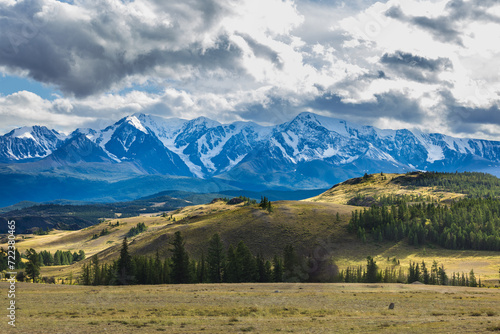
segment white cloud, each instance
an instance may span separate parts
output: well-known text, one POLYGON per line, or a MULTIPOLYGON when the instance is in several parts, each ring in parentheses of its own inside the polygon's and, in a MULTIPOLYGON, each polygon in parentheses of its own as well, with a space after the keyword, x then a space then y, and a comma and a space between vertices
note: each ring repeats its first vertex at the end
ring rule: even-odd
MULTIPOLYGON (((311 101, 337 95, 350 108, 361 107, 355 117, 377 125, 392 124, 405 125, 414 124, 418 120, 407 121, 408 112, 389 111, 381 104, 385 96, 397 96, 396 100, 406 99, 408 108, 418 108, 421 116, 418 126, 453 134, 465 134, 466 126, 451 125, 447 121, 449 103, 470 108, 489 108, 498 104, 500 97, 500 30, 495 15, 500 16, 500 4, 487 8, 470 0, 450 7, 450 0, 354 1, 350 3, 279 0, 194 0, 187 2, 160 0, 138 0, 131 2, 112 0, 103 2, 79 1, 72 5, 52 0, 35 2, 0 1, 0 14, 7 19, 0 22, 0 71, 32 78, 56 86, 65 94, 51 102, 24 92, 0 98, 0 113, 6 121, 1 124, 5 132, 13 124, 41 122, 59 127, 80 126, 104 117, 110 121, 134 112, 144 112, 189 118, 203 115, 225 121, 244 119, 263 120, 245 108, 257 105, 284 114, 268 118, 281 120, 286 113, 295 113, 298 109, 311 110, 311 101), (397 60, 397 54, 404 54, 409 64, 397 60), (153 92, 137 91, 154 85, 153 92), (277 100, 285 101, 282 107, 276 104, 277 100), (448 35, 438 35, 440 29, 448 35), (12 36, 17 38, 13 46, 12 36), (436 66, 445 63, 450 66, 436 66)), ((477 123, 471 133, 485 137, 495 136, 496 124, 477 123)), ((317 111, 332 115, 343 115, 337 105, 324 102, 317 111)))

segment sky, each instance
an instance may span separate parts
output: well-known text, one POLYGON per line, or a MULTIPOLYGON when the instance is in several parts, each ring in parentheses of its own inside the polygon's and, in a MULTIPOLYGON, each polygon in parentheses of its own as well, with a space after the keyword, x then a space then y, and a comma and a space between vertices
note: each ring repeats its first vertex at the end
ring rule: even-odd
POLYGON ((20 126, 42 125, 62 131, 71 131, 79 127, 103 128, 125 116, 139 112, 167 117, 193 118, 203 116, 225 123, 236 121, 252 121, 266 125, 282 123, 305 111, 381 128, 409 128, 461 137, 500 140, 500 0, 391 0, 387 1, 255 0, 80 0, 68 1, 44 0, 0 0, 0 135, 20 126))

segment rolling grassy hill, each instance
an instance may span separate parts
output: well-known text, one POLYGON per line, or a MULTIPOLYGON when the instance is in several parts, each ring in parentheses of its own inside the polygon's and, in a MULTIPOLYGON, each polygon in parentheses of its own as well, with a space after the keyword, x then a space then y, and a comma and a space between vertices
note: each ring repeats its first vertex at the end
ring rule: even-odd
POLYGON ((448 191, 444 188, 439 188, 435 186, 416 186, 411 183, 412 179, 418 179, 422 173, 413 173, 408 175, 400 174, 373 174, 366 178, 355 178, 336 185, 323 193, 306 201, 345 204, 352 202, 358 197, 360 200, 359 204, 366 204, 363 206, 369 206, 376 203, 378 198, 389 195, 415 197, 422 196, 431 201, 440 202, 453 200, 465 197, 466 194, 448 191))
POLYGON ((161 257, 170 256, 171 242, 176 231, 181 231, 186 241, 186 248, 193 259, 199 259, 206 250, 209 238, 215 233, 219 233, 225 246, 236 245, 241 239, 255 255, 260 253, 269 260, 275 254, 281 255, 286 244, 292 244, 303 255, 331 256, 339 267, 365 265, 367 256, 372 256, 381 268, 394 265, 392 259, 396 258, 405 271, 409 261, 426 261, 429 265, 434 260, 444 265, 448 273, 457 272, 469 272, 472 268, 484 281, 498 282, 498 271, 500 267, 500 256, 498 252, 444 249, 434 244, 428 244, 417 247, 409 245, 405 239, 397 242, 385 241, 377 242, 370 239, 364 243, 348 231, 348 225, 352 212, 360 207, 346 204, 354 202, 359 205, 359 198, 372 205, 385 196, 412 196, 430 202, 447 202, 467 196, 463 193, 451 192, 440 186, 417 186, 411 182, 413 177, 418 180, 420 173, 403 175, 389 174, 384 175, 376 174, 364 178, 352 179, 333 187, 319 196, 304 201, 283 201, 273 202, 273 213, 266 212, 255 205, 230 205, 222 201, 216 201, 210 204, 190 206, 168 212, 166 217, 155 214, 145 214, 137 217, 110 219, 78 231, 55 231, 43 236, 26 235, 16 243, 20 251, 33 247, 39 251, 69 250, 73 252, 83 249, 89 258, 72 266, 42 267, 42 274, 46 276, 66 277, 71 273, 78 275, 83 264, 88 263, 90 255, 97 254, 101 261, 108 262, 118 258, 122 240, 130 229, 138 223, 143 223, 148 227, 147 231, 131 238, 129 249, 133 255, 155 255, 157 251, 161 257), (110 233, 95 239, 91 237, 107 227, 110 233), (112 227, 118 220, 120 225, 112 227))

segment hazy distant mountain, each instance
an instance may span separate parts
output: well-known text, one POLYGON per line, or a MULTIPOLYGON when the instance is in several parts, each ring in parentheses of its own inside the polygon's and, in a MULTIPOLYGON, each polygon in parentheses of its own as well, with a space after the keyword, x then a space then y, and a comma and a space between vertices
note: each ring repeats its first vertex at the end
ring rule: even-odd
POLYGON ((402 172, 412 170, 455 171, 483 171, 500 175, 500 142, 474 139, 460 139, 440 134, 431 134, 407 130, 384 130, 308 113, 302 113, 289 122, 273 126, 263 126, 250 122, 237 122, 230 124, 222 124, 204 117, 191 120, 169 119, 149 115, 137 114, 126 117, 104 129, 78 129, 66 136, 44 127, 34 126, 14 130, 0 137, 0 162, 7 163, 1 171, 3 175, 15 172, 40 175, 46 173, 96 180, 119 180, 156 175, 209 180, 213 179, 228 185, 228 189, 241 188, 250 190, 270 188, 281 189, 308 189, 329 187, 333 184, 367 172, 402 172))

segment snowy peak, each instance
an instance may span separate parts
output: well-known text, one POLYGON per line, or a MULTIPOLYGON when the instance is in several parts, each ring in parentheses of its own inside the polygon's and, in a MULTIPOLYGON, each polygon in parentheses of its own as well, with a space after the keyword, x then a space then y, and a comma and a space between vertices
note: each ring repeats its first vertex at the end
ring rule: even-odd
POLYGON ((139 119, 135 116, 129 116, 125 119, 125 123, 126 122, 140 131, 141 131, 147 134, 148 132, 139 119))
POLYGON ((13 138, 17 138, 30 139, 35 140, 32 133, 33 131, 33 127, 26 127, 26 126, 14 130, 8 134, 9 136, 13 138))
POLYGON ((5 135, 0 137, 0 161, 5 162, 26 161, 40 159, 52 153, 65 140, 67 136, 54 130, 50 130, 43 126, 31 126, 29 127, 23 127, 15 129, 5 135))
POLYGON ((290 123, 301 124, 306 127, 310 127, 314 128, 321 127, 329 131, 345 137, 350 137, 359 132, 363 133, 372 132, 371 127, 362 126, 339 119, 323 116, 308 112, 301 113, 290 123))
POLYGON ((53 130, 37 126, 16 129, 0 137, 0 162, 23 162, 50 157, 57 163, 64 164, 65 159, 69 163, 110 163, 122 166, 134 166, 135 170, 147 174, 161 174, 207 178, 218 176, 225 178, 243 178, 255 172, 265 180, 279 178, 277 186, 290 179, 282 175, 298 173, 295 177, 305 178, 315 170, 314 175, 330 175, 332 171, 344 175, 348 172, 354 175, 367 172, 402 172, 414 169, 444 171, 467 170, 487 171, 500 170, 500 142, 494 141, 455 138, 437 133, 432 134, 404 129, 398 130, 385 130, 353 123, 304 111, 288 122, 274 126, 263 126, 250 122, 238 122, 223 124, 205 117, 188 120, 176 118, 167 118, 139 113, 125 117, 104 129, 77 129, 68 137, 53 130))

